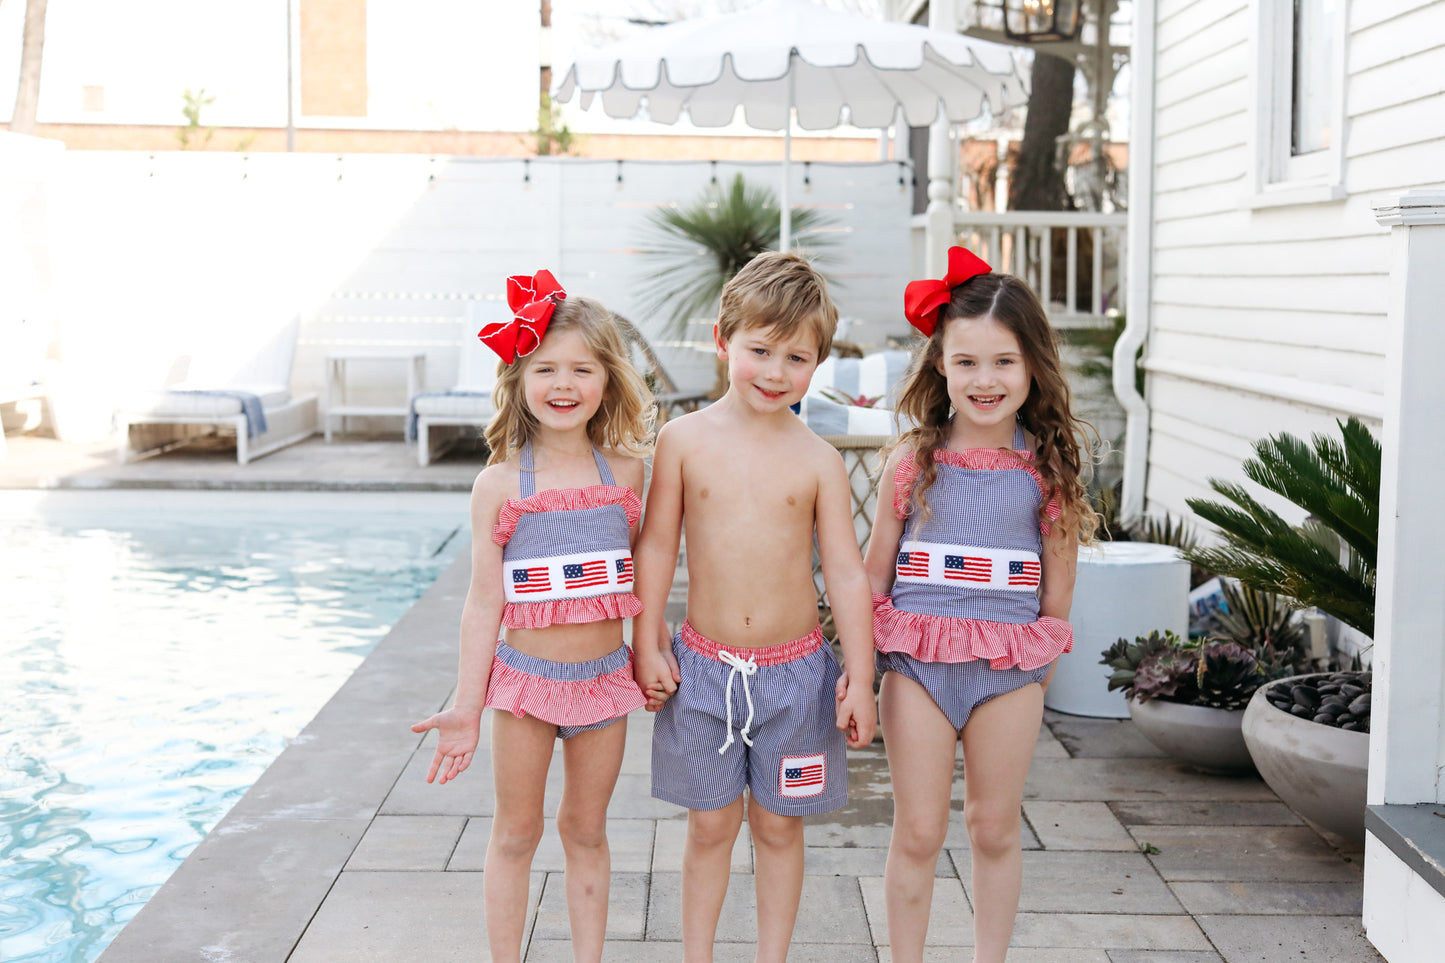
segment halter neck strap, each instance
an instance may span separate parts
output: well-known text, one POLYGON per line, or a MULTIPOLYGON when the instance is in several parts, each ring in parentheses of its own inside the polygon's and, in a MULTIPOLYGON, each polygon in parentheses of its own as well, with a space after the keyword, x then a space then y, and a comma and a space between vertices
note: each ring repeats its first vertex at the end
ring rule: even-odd
MULTIPOLYGON (((523 445, 519 455, 520 465, 520 493, 523 499, 529 497, 536 493, 534 458, 532 442, 529 440, 523 445)), ((593 447, 592 452, 602 485, 610 486, 616 484, 608 462, 599 449, 593 447)))
POLYGON ((1016 450, 1022 450, 1026 448, 1027 442, 1025 433, 1021 423, 1016 423, 1012 447, 1016 450))

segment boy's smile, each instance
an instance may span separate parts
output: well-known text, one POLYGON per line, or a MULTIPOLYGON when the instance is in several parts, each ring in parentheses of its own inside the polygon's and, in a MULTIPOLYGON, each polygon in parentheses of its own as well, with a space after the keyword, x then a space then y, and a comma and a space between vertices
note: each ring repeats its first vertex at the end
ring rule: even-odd
POLYGON ((718 358, 728 363, 729 392, 761 414, 781 410, 799 401, 807 389, 820 359, 816 333, 806 324, 782 339, 771 337, 772 331, 765 327, 741 328, 725 341, 714 331, 718 358))

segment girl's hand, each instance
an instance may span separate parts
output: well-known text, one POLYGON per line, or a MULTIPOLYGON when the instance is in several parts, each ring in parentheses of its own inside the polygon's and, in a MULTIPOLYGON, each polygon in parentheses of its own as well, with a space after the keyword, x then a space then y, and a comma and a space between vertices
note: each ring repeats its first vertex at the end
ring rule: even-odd
POLYGON ((646 711, 657 712, 676 690, 681 680, 680 670, 669 646, 646 652, 634 653, 634 678, 647 700, 646 711))
POLYGON ((453 707, 411 726, 412 732, 423 733, 436 728, 439 732, 439 741, 425 781, 432 783, 440 775, 440 784, 444 784, 458 776, 467 769, 471 762, 479 741, 480 729, 480 713, 453 707))

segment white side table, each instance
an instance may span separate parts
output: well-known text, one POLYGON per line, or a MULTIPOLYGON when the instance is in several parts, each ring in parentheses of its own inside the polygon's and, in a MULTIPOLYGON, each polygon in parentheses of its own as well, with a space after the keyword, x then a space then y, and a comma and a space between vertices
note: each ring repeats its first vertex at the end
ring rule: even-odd
POLYGON ((417 394, 424 382, 425 354, 358 350, 330 353, 326 355, 324 376, 325 392, 324 435, 326 443, 332 440, 333 418, 339 419, 344 432, 344 418, 349 415, 407 417, 411 398, 417 394), (346 403, 347 364, 351 361, 396 363, 405 365, 407 391, 400 405, 359 405, 346 403))

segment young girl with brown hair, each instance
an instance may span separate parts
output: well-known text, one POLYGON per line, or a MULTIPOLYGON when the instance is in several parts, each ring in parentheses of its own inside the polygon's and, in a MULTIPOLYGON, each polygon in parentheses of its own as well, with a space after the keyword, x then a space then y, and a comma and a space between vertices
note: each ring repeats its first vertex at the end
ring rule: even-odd
POLYGON ((649 450, 653 405, 648 389, 629 361, 616 321, 600 303, 584 298, 569 298, 549 272, 508 278, 508 295, 515 318, 483 329, 478 335, 504 362, 494 393, 498 413, 485 431, 491 459, 471 490, 472 579, 462 613, 458 686, 453 706, 412 727, 414 731, 440 730, 427 780, 445 783, 467 770, 479 741, 482 709, 493 708, 491 740, 496 806, 484 871, 485 917, 492 960, 517 960, 522 946, 531 862, 543 830, 544 786, 556 739, 563 739, 564 789, 556 820, 566 859, 565 886, 575 960, 600 960, 606 930, 610 869, 605 820, 623 757, 626 714, 646 703, 633 678, 631 651, 623 642, 623 620, 639 614, 642 605, 634 593, 631 549, 640 519, 644 456, 649 450))
POLYGON ((1028 767, 1042 718, 1043 689, 1056 658, 1073 647, 1069 615, 1079 543, 1091 541, 1097 520, 1086 500, 1080 474, 1086 455, 1084 424, 1071 415, 1069 390, 1047 315, 1020 279, 998 274, 963 248, 952 248, 945 279, 913 282, 905 293, 905 314, 927 338, 900 388, 899 417, 908 426, 886 460, 871 541, 864 559, 875 600, 875 645, 882 682, 880 711, 895 799, 894 824, 885 874, 885 894, 893 961, 921 961, 926 936, 936 862, 947 833, 956 742, 962 739, 965 765, 965 822, 971 846, 976 963, 1002 963, 1007 952, 1021 888, 1020 810, 1028 767))

